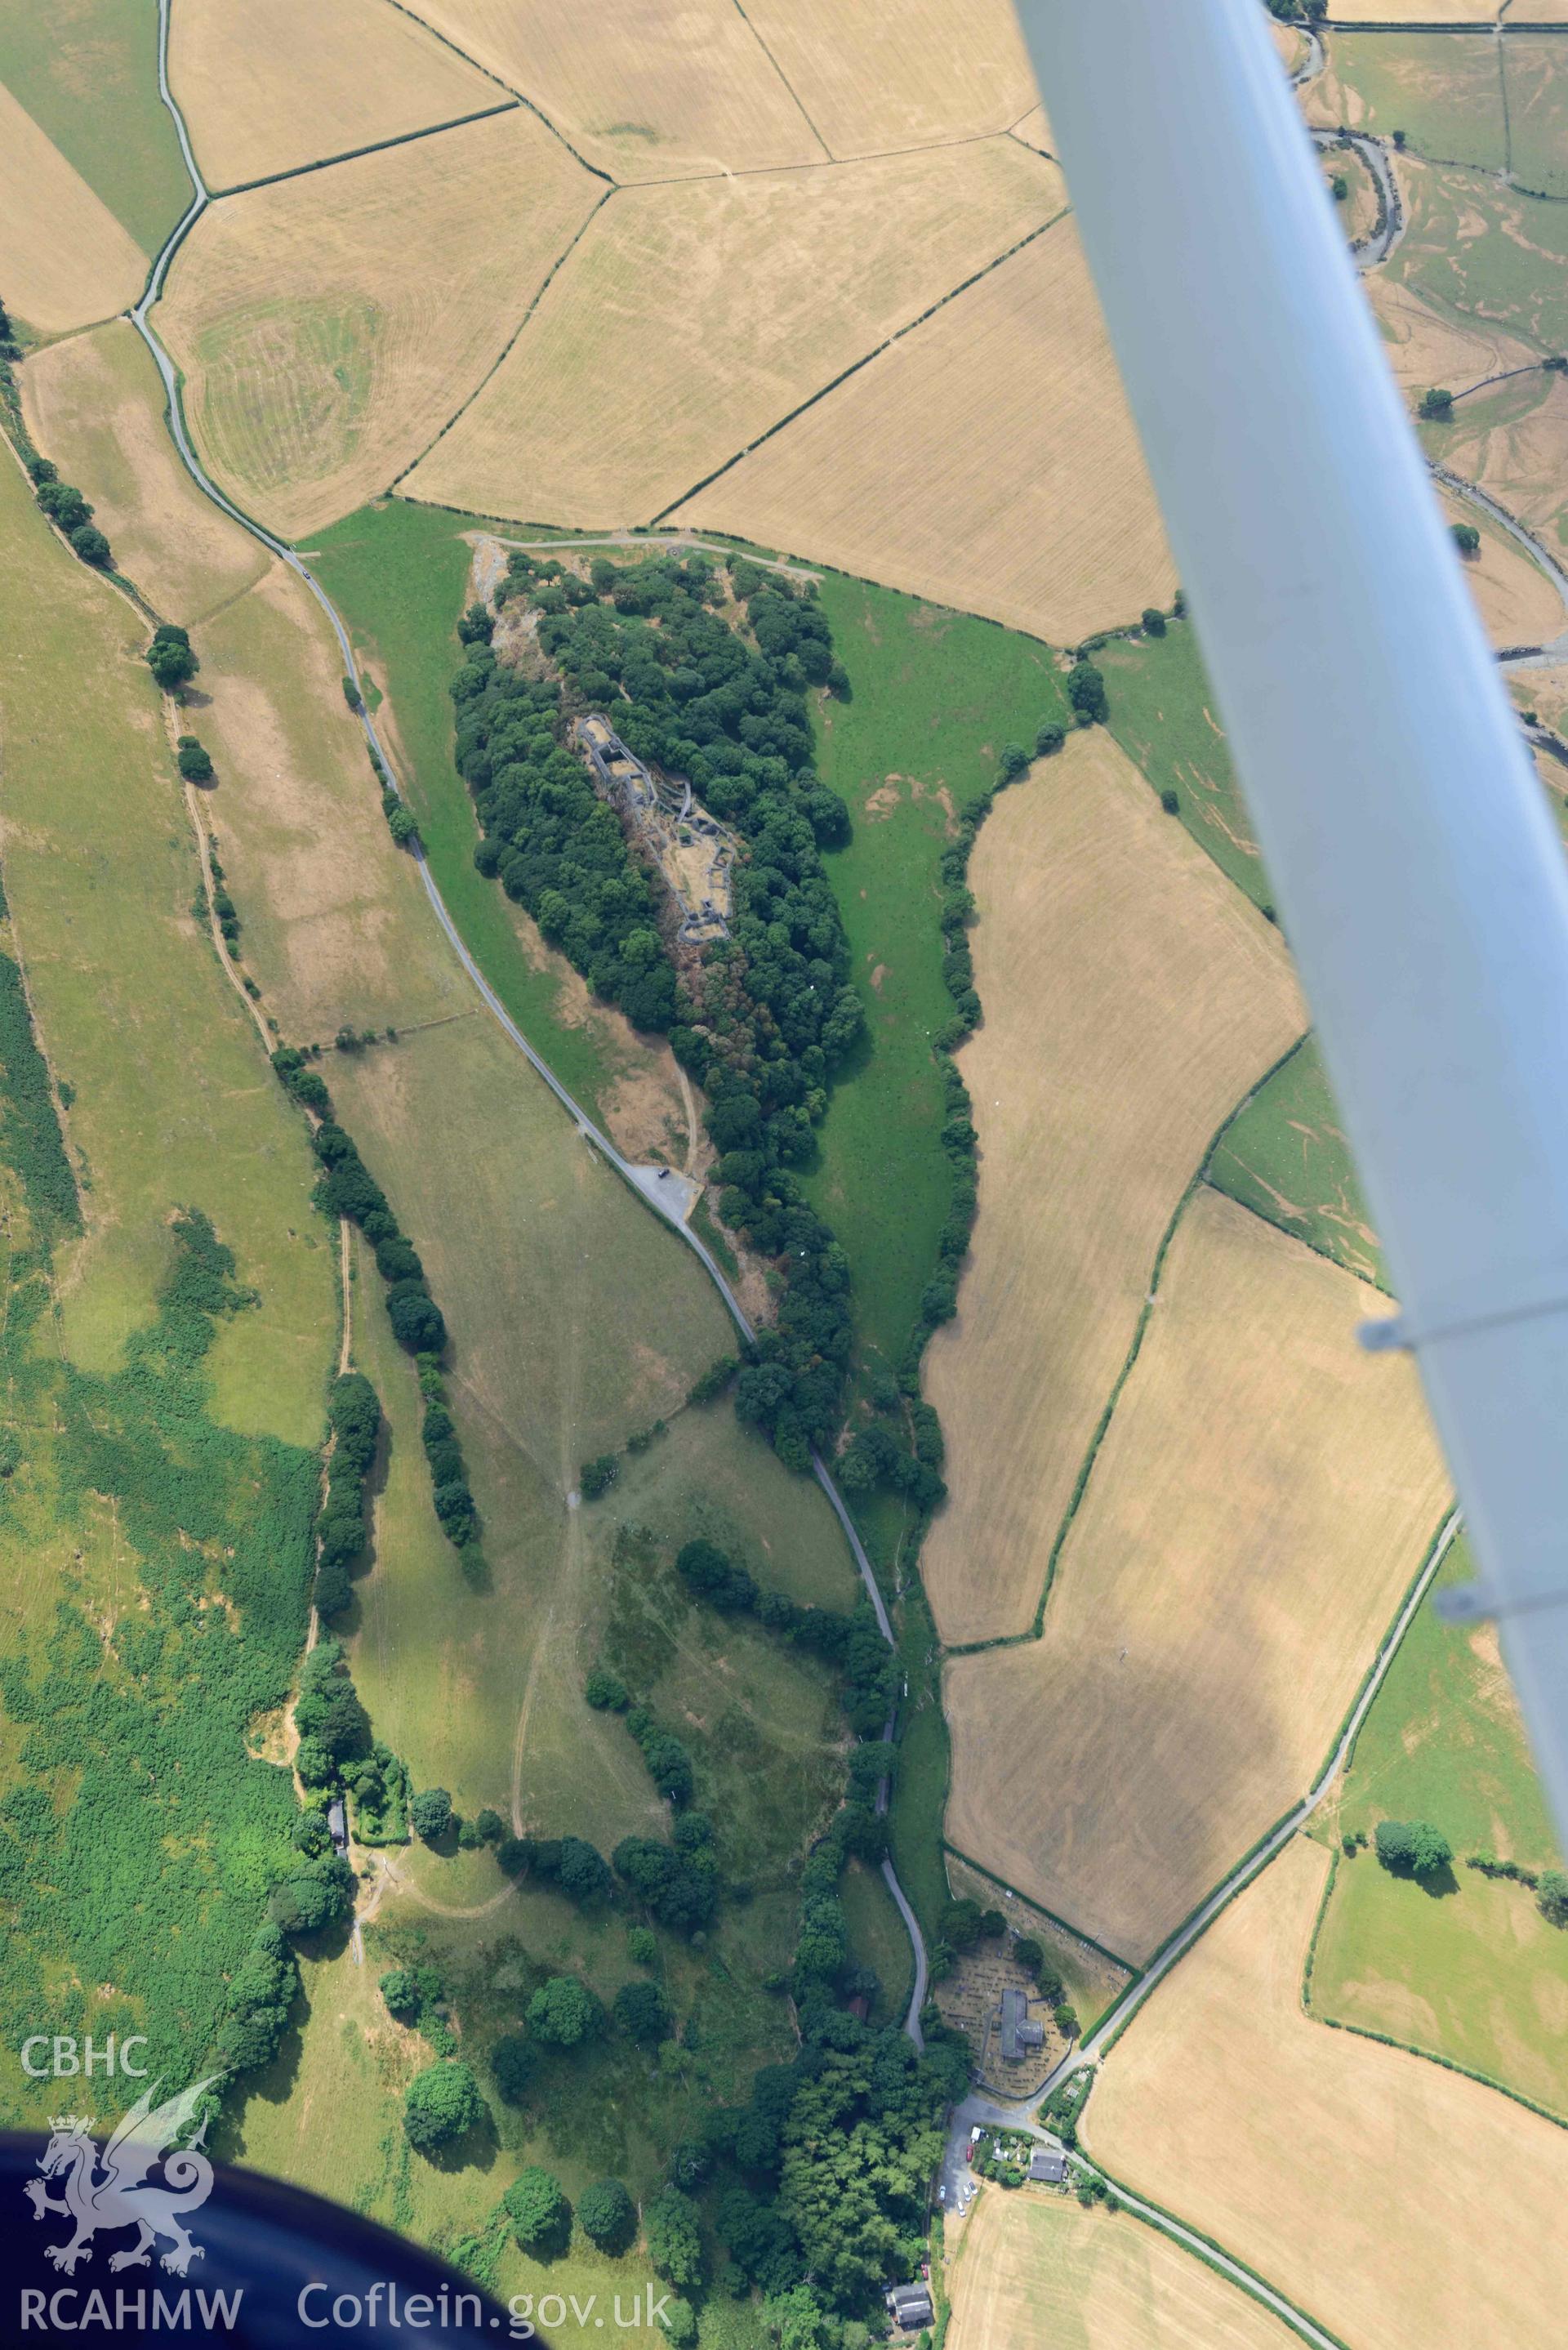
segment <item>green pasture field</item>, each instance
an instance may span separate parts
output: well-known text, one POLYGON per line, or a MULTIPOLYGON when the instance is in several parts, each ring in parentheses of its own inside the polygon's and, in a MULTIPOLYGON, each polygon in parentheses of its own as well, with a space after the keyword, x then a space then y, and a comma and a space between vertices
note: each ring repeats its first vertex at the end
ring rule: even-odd
MULTIPOLYGON (((580 1916, 550 1893, 524 1887, 503 1909, 477 1919, 438 1918, 407 1901, 387 1905, 366 1932, 366 1965, 356 1968, 346 1951, 305 1968, 309 2020, 249 2099, 232 2150, 249 2166, 296 2178, 471 2265, 502 2193, 525 2162, 550 2167, 574 2201, 595 2178, 618 2176, 640 2200, 658 2190, 672 2142, 695 2135, 713 2105, 743 2099, 755 2069, 794 2053, 786 2002, 753 1988, 794 1928, 789 1903, 774 1896, 722 1914, 701 1952, 661 1936, 657 1975, 677 2015, 684 2043, 650 2055, 612 2033, 593 2047, 546 2058, 524 2108, 510 2107, 497 2095, 486 2056, 496 2037, 515 2027, 533 1988, 546 1973, 577 1973, 607 2002, 620 1983, 647 1975, 627 1957, 623 1915, 580 1916), (424 2042, 390 2022, 376 1985, 381 1971, 410 1960, 441 1967, 462 2022, 462 2052, 479 2076, 490 2116, 448 2162, 431 2163, 408 2147, 400 2119, 403 2085, 430 2054, 424 2042)), ((504 2301, 514 2293, 597 2295, 605 2323, 595 2340, 636 2350, 663 2350, 658 2328, 616 2323, 614 2295, 625 2317, 651 2277, 645 2253, 608 2260, 575 2230, 569 2249, 545 2262, 528 2258, 498 2229, 482 2275, 504 2301)), ((702 2318, 722 2317, 713 2343, 750 2350, 763 2340, 756 2311, 727 2303, 721 2293, 702 2318)))
POLYGON ((1064 715, 1060 671, 1049 649, 1011 630, 827 572, 820 598, 854 692, 847 703, 824 700, 818 712, 819 764, 825 781, 848 802, 855 829, 852 844, 825 858, 854 953, 854 980, 866 1008, 867 1044, 841 1076, 819 1135, 821 1164, 805 1180, 810 1198, 850 1254, 860 1358, 896 1367, 909 1340, 920 1292, 935 1269, 938 1234, 950 1205, 950 1173, 935 1139, 944 1115, 942 1089, 929 1042, 953 1012, 941 975, 939 859, 954 829, 954 815, 995 781, 1002 748, 1016 742, 1033 754, 1036 729, 1064 715))
POLYGON ((0 0, 0 79, 150 256, 159 249, 191 202, 192 192, 171 118, 159 98, 157 83, 158 11, 155 0, 57 0, 45 8, 29 0, 0 0))
POLYGON ((257 1927, 296 1803, 288 1775, 250 1751, 256 1724, 285 1700, 304 1640, 325 1397, 337 1324, 332 1250, 309 1202, 309 1154, 191 906, 197 864, 134 615, 49 534, 9 460, 0 463, 0 619, 11 654, 0 699, 6 767, 5 950, 24 966, 40 1045, 60 1086, 88 1231, 76 1240, 49 1085, 14 988, 3 989, 0 1434, 8 1470, 0 1496, 0 1777, 5 1783, 6 1930, 0 1938, 0 2012, 64 2032, 147 2031, 151 2068, 171 2084, 191 2078, 212 2048, 227 1980, 257 1927))
POLYGON ((393 756, 415 812, 432 872, 467 946, 508 1010, 574 1097, 602 1118, 604 1099, 616 1080, 591 1024, 575 1024, 563 1015, 560 982, 551 971, 535 969, 520 944, 516 912, 495 883, 482 877, 472 861, 480 833, 470 797, 453 764, 454 730, 449 688, 462 654, 455 626, 466 602, 472 551, 460 534, 466 528, 491 527, 477 519, 392 499, 360 510, 312 538, 311 566, 337 604, 372 681, 389 696, 393 756))
POLYGON ((940 1668, 934 1628, 922 1593, 907 1595, 899 1646, 909 1690, 899 1710, 899 1763, 889 1811, 891 1856, 902 1887, 928 1938, 934 1938, 950 1894, 941 1841, 950 1778, 950 1735, 941 1700, 940 1668))
POLYGON ((1225 874, 1260 908, 1271 904, 1269 887, 1191 626, 1183 620, 1170 624, 1164 638, 1113 641, 1095 656, 1107 684, 1110 732, 1158 793, 1177 792, 1180 822, 1225 874))
POLYGON ((1361 1192, 1341 1120, 1314 1035, 1311 1035, 1267 1078, 1226 1128, 1204 1172, 1216 1188, 1365 1279, 1387 1287, 1386 1269, 1361 1192))
POLYGON ((1568 47, 1560 35, 1509 34, 1499 45, 1506 80, 1509 137, 1509 162, 1512 177, 1523 186, 1557 199, 1568 195, 1568 47))
POLYGON ((314 1170, 302 1122, 282 1100, 255 1033, 210 946, 190 819, 165 739, 158 693, 141 659, 147 628, 118 594, 76 562, 34 507, 17 467, 0 460, 0 525, 9 554, 0 579, 0 620, 13 659, 5 700, 7 897, 45 1050, 67 1097, 67 1141, 82 1183, 87 1237, 59 1267, 61 1346, 84 1369, 113 1369, 130 1336, 146 1325, 171 1259, 171 1216, 183 1203, 206 1207, 237 1256, 239 1282, 258 1291, 260 1308, 224 1322, 211 1359, 217 1415, 236 1427, 314 1446, 321 1438, 322 1388, 337 1324, 334 1248, 309 1200, 314 1170))
MULTIPOLYGON (((697 1412, 680 1409, 691 1383, 732 1342, 722 1304, 680 1247, 587 1148, 491 1022, 459 1022, 330 1066, 334 1101, 422 1257, 452 1332, 449 1387, 483 1520, 488 1588, 466 1585, 453 1553, 432 1573, 388 1541, 358 1597, 364 1618, 357 1664, 379 1732, 410 1761, 417 1783, 448 1785, 462 1808, 511 1809, 513 1784, 530 1820, 607 1844, 648 1823, 653 1798, 641 1762, 618 1721, 587 1709, 580 1686, 607 1624, 617 1528, 630 1520, 668 1549, 701 1532, 725 1542, 767 1583, 847 1605, 854 1588, 843 1538, 819 1490, 788 1471, 736 1421, 728 1400, 697 1412), (569 1507, 580 1467, 662 1418, 671 1423, 599 1502, 569 1507)), ((716 1723, 738 1709, 768 1713, 782 1673, 802 1704, 801 1669, 770 1647, 756 1647, 758 1687, 736 1661, 759 1637, 739 1629, 705 1679, 699 1711, 716 1723)), ((367 1278, 358 1287, 357 1354, 370 1372, 386 1318, 367 1278)), ((706 1642, 687 1632, 681 1651, 701 1661, 706 1642)))
MULTIPOLYGON (((1501 325, 1547 356, 1568 350, 1568 214, 1561 203, 1535 197, 1478 172, 1427 165, 1407 174, 1409 226, 1386 266, 1391 276, 1445 314, 1501 325)), ((1550 387, 1522 379, 1533 402, 1550 387)), ((1469 427, 1478 420, 1468 401, 1459 417, 1469 427)), ((1510 383, 1502 391, 1518 396, 1521 386, 1510 383)))
MULTIPOLYGON (((1490 34, 1359 33, 1336 30, 1326 36, 1330 71, 1363 101, 1365 112, 1347 126, 1387 137, 1400 129, 1412 150, 1438 160, 1501 172, 1509 158, 1499 48, 1512 47, 1490 34)), ((1514 79, 1511 70, 1509 99, 1513 101, 1514 79)))
MULTIPOLYGON (((1360 1734, 1339 1807, 1339 1829, 1371 1834, 1381 1818, 1428 1820, 1447 1835, 1457 1857, 1452 1880, 1432 1894, 1382 1869, 1370 1848, 1342 1861, 1317 1947, 1311 1999, 1321 2014, 1380 2031, 1465 2065, 1568 2115, 1562 2048, 1568 2023, 1568 1935, 1542 1919, 1528 1888, 1466 1868, 1464 1856, 1480 1849, 1534 1869, 1562 1865, 1491 1627, 1445 1625, 1428 1599, 1417 1616, 1360 1734)), ((1461 1536, 1449 1554, 1439 1581, 1448 1587, 1474 1579, 1474 1561, 1461 1536)))
POLYGON ((901 2023, 907 2008, 913 1978, 912 1953, 908 1932, 879 1870, 856 1859, 849 1864, 840 1883, 840 1896, 848 1922, 851 1947, 856 1961, 872 1968, 878 1978, 879 1988, 869 2019, 876 2025, 901 2023))

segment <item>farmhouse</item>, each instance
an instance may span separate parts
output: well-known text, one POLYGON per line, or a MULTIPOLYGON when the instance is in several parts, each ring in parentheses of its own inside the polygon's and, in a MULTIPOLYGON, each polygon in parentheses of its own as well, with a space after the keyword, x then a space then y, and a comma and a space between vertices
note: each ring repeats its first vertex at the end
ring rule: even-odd
POLYGON ((933 2305, 929 2290, 923 2282, 892 2287, 886 2296, 888 2307, 896 2325, 902 2331, 912 2332, 930 2324, 933 2318, 933 2305))
POLYGON ((1007 2062, 1016 2062, 1024 2053, 1040 2049, 1044 2043, 1044 2034, 1043 2023, 1027 2016, 1027 1994, 1020 1988, 1009 1987, 1002 1990, 1001 2006, 1001 2040, 1002 2059, 1007 2062))
POLYGON ((1029 2174, 1031 2181, 1055 2186, 1064 2182, 1066 2173, 1065 2157, 1060 2150, 1050 2148, 1040 2148, 1032 2157, 1029 2174))

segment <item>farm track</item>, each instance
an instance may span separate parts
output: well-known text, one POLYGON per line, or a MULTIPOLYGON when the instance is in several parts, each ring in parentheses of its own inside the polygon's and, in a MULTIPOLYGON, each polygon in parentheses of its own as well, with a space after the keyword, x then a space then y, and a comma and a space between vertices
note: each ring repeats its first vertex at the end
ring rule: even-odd
MULTIPOLYGON (((333 629, 348 677, 359 687, 358 667, 345 623, 319 581, 292 547, 254 521, 223 494, 202 467, 187 433, 178 370, 149 322, 174 254, 211 200, 181 110, 169 85, 167 68, 171 0, 159 0, 159 93, 174 123, 194 192, 192 202, 154 259, 142 296, 128 316, 151 352, 165 388, 168 426, 181 462, 203 495, 297 575, 312 594, 333 629)), ((556 1077, 489 985, 449 912, 416 835, 414 851, 426 897, 438 923, 486 1008, 563 1107, 583 1138, 650 1210, 692 1250, 717 1289, 740 1332, 749 1342, 756 1333, 712 1253, 676 1212, 667 1210, 654 1187, 654 1170, 639 1169, 625 1159, 556 1077)), ((893 1627, 869 1558, 822 1458, 813 1451, 812 1469, 843 1530, 885 1641, 896 1647, 893 1627)), ((918 2048, 924 2044, 919 2018, 929 1978, 922 1933, 888 1859, 881 1870, 909 1934, 915 1959, 915 1979, 904 2030, 918 2048)), ((361 692, 359 720, 368 743, 395 782, 397 771, 361 692)))

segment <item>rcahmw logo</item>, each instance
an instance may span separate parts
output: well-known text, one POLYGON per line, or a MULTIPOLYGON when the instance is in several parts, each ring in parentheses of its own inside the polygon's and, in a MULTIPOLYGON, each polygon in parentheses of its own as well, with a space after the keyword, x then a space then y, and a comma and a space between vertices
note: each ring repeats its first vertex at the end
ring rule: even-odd
POLYGON ((174 2143, 191 2125, 213 2075, 152 2110, 158 2083, 143 2094, 100 2151, 91 2136, 93 2117, 69 2114, 55 2116, 37 2176, 25 2185, 36 2221, 58 2216, 73 2223, 69 2240, 45 2247, 45 2257, 68 2276, 92 2251, 94 2236, 135 2228, 136 2241, 109 2258, 110 2271, 150 2265, 152 2248, 167 2240, 171 2249, 160 2254, 161 2267, 181 2277, 202 2252, 185 2229, 184 2215, 199 2209, 212 2192, 213 2164, 200 2149, 206 2122, 185 2149, 174 2143), (148 2184, 148 2172, 161 2159, 162 2179, 148 2184), (61 2194, 51 2197, 45 2183, 57 2179, 61 2194))

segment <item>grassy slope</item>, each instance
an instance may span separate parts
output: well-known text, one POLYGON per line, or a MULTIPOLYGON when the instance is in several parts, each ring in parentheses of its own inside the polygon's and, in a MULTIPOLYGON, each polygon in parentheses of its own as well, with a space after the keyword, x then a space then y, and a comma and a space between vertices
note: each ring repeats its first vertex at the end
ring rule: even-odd
MULTIPOLYGON (((1568 2116, 1562 2053, 1568 2015, 1568 1935, 1542 1920, 1526 1888, 1458 1866, 1453 1887, 1433 1895, 1381 1869, 1369 1850, 1342 1863, 1318 1943, 1312 2002, 1323 2014, 1390 2033, 1500 2080, 1568 2116)), ((1430 1820, 1448 1835, 1458 1857, 1484 1849, 1536 1869, 1555 1864, 1554 1841, 1490 1628, 1446 1626, 1428 1600, 1416 1619, 1361 1733, 1340 1804, 1340 1827, 1370 1833, 1381 1817, 1430 1820)), ((1449 1586, 1472 1580, 1475 1567, 1462 1539, 1451 1550, 1440 1580, 1449 1586)))
POLYGON ((597 1111, 611 1079, 591 1030, 561 1017, 559 983, 550 973, 534 969, 520 946, 506 899, 472 867, 478 830, 469 796, 453 766, 452 705, 448 690, 460 656, 454 623, 464 604, 471 551, 460 535, 470 519, 393 500, 352 515, 315 538, 315 568, 340 609, 374 681, 393 695, 400 778, 415 806, 431 866, 466 943, 505 1005, 572 1094, 597 1111))
POLYGON ((826 858, 854 953, 854 978, 866 1007, 870 1045, 852 1076, 840 1082, 820 1136, 822 1164, 809 1186, 814 1201, 848 1250, 855 1278, 857 1335, 862 1357, 896 1367, 907 1345, 921 1290, 934 1269, 937 1235, 949 1206, 948 1166, 935 1142, 943 1100, 929 1038, 951 1014, 942 979, 937 864, 950 835, 952 815, 994 781, 1002 746, 1015 741, 1032 751, 1036 728, 1064 712, 1059 672, 1050 650, 1029 638, 829 573, 821 596, 855 698, 825 706, 818 733, 823 777, 848 801, 856 830, 851 846, 826 858))
POLYGON ((1389 274, 1445 313, 1477 317, 1505 327, 1548 354, 1568 348, 1568 224, 1562 204, 1503 187, 1482 172, 1427 167, 1412 174, 1411 227, 1388 264, 1389 274))
MULTIPOLYGON (((5 881, 43 1047, 77 1090, 69 1119, 72 1157, 90 1166, 89 1239, 75 1244, 58 1228, 52 1272, 24 1187, 5 1179, 5 1305, 0 1411, 15 1468, 0 1504, 0 1610, 6 1656, 37 1669, 47 1637, 57 1678, 32 1736, 63 1732, 71 1767, 59 1770, 16 1720, 0 1720, 0 1778, 50 1791, 52 1850, 33 1856, 21 1914, 7 1920, 0 2003, 11 2021, 46 2014, 56 2030, 148 2029, 152 2066, 174 2079, 210 2045, 210 2004, 261 1917, 266 1852, 293 1813, 287 1780, 244 1752, 251 1712, 284 1696, 304 1632, 308 1527, 335 1321, 330 1256, 310 1210, 308 1158, 244 1018, 186 906, 197 869, 135 623, 117 597, 75 564, 36 514, 7 455, 0 457, 0 624, 13 656, 0 690, 8 824, 5 881), (149 1354, 156 1292, 178 1262, 168 1221, 185 1203, 209 1212, 257 1302, 223 1320, 214 1353, 149 1354), (82 1608, 85 1648, 54 1619, 58 1603, 82 1608)), ((0 1156, 25 1165, 11 1112, 0 1125, 0 1156)), ((4 1077, 14 1093, 22 1064, 13 1039, 4 1077)))
POLYGON ((0 78, 149 255, 161 245, 192 198, 171 118, 159 99, 156 78, 158 20, 156 0, 63 0, 46 9, 26 0, 0 0, 0 78))
POLYGON ((1188 622, 1175 622, 1164 638, 1109 643, 1096 658, 1106 677, 1110 706, 1110 732, 1158 792, 1176 790, 1181 820, 1195 839, 1236 885, 1261 908, 1270 903, 1270 894, 1239 783, 1217 718, 1194 632, 1188 622))
POLYGON ((1329 67, 1344 85, 1362 99, 1364 109, 1351 125, 1386 137, 1400 128, 1417 153, 1498 172, 1507 161, 1500 51, 1508 47, 1485 29, 1473 33, 1379 35, 1339 32, 1329 36, 1329 67))
POLYGON ((317 1366, 336 1318, 331 1247, 308 1202, 312 1167, 300 1122, 284 1113, 253 1029, 191 910, 201 879, 189 818, 164 737, 158 694, 140 658, 146 628, 118 596, 75 564, 33 508, 9 454, 0 457, 0 525, 12 549, 3 584, 15 683, 6 703, 7 881, 18 942, 57 1076, 74 1090, 67 1137, 84 1180, 88 1238, 62 1283, 62 1340, 73 1358, 96 1370, 114 1367, 128 1335, 146 1323, 171 1257, 168 1216, 187 1200, 210 1209, 238 1259, 238 1279, 261 1290, 265 1311, 225 1326, 213 1359, 220 1413, 235 1425, 314 1444, 321 1424, 317 1366), (201 1170, 222 1170, 216 1193, 196 1188, 201 1170))
MULTIPOLYGON (((485 2057, 493 2040, 515 2027, 534 1986, 548 1972, 579 1972, 606 1994, 646 1971, 628 1961, 621 1919, 579 1917, 552 1894, 525 1890, 499 1912, 472 1922, 421 1914, 366 1929, 366 1965, 356 1968, 347 1954, 307 1970, 307 1993, 319 2026, 284 2054, 245 2114, 243 2158, 249 2166, 295 2178, 442 2250, 483 2225, 517 2168, 530 2160, 550 2166, 574 2200, 593 2179, 617 2175, 641 2199, 658 2190, 669 2145, 695 2135, 713 2105, 741 2098, 759 2065, 787 2060, 794 2044, 784 2002, 756 1998, 751 1988, 793 1926, 786 1903, 763 1898, 725 1918, 702 1952, 665 1945, 658 1973, 679 2019, 684 2044, 658 2057, 634 2051, 617 2034, 587 2051, 546 2058, 525 2109, 508 2108, 493 2093, 485 2057), (463 2054, 475 2064, 493 2119, 464 2147, 465 2166, 431 2165, 406 2147, 399 2117, 402 2085, 429 2054, 421 2042, 390 2023, 375 1986, 384 1969, 416 1958, 441 1966, 463 2023, 463 2054)), ((604 2325, 593 2336, 607 2349, 663 2350, 658 2329, 615 2320, 614 2294, 626 2319, 651 2276, 644 2253, 612 2262, 594 2251, 577 2231, 567 2252, 543 2264, 521 2253, 508 2237, 493 2281, 499 2293, 598 2293, 604 2325)), ((762 2339, 753 2311, 731 2312, 721 2294, 704 2320, 722 2312, 737 2329, 715 2338, 749 2345, 762 2339)))
POLYGON ((1206 1170, 1209 1180, 1233 1198, 1357 1274, 1386 1287, 1386 1271, 1366 1208, 1315 1037, 1311 1035, 1253 1095, 1225 1130, 1206 1170))
POLYGON ((912 1957, 909 1937, 891 1896, 879 1872, 861 1861, 851 1861, 839 1887, 849 1926, 851 1946, 856 1960, 875 1970, 880 1986, 869 2019, 878 2024, 902 2022, 912 1984, 912 1957))

